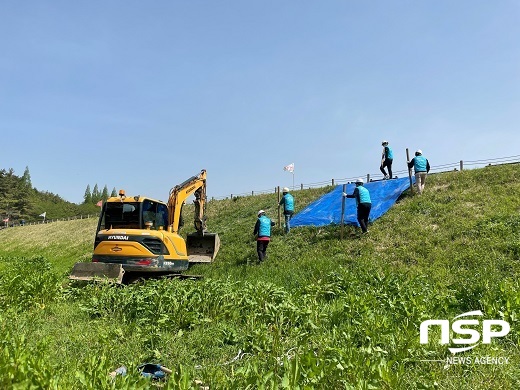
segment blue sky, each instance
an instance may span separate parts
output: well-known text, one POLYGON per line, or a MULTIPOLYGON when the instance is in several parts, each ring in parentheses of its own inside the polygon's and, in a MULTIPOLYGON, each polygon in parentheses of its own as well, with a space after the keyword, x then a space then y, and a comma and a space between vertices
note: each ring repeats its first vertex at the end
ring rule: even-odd
POLYGON ((520 1, 377 1, 337 0, 315 1, 296 0, 202 1, 54 1, 1 2, 0 9, 0 168, 13 168, 19 177, 28 165, 34 187, 57 194, 69 201, 81 203, 87 185, 112 188, 166 200, 170 188, 205 168, 208 173, 208 196, 218 197, 292 185, 292 176, 282 168, 294 162, 296 185, 379 173, 381 140, 388 139, 395 152, 394 170, 405 170, 406 150, 422 149, 432 166, 464 161, 519 155, 520 131, 520 1))

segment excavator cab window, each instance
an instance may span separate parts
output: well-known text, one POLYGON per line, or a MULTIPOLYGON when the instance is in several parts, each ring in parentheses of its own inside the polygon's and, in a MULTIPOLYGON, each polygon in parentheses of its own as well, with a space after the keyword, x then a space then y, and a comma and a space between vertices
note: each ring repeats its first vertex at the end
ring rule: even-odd
POLYGON ((152 222, 152 228, 157 230, 161 227, 164 229, 166 229, 168 225, 168 211, 166 205, 146 199, 143 203, 143 225, 147 222, 152 222))
POLYGON ((156 227, 158 230, 161 226, 165 231, 167 229, 168 225, 168 210, 166 205, 162 204, 158 204, 156 218, 156 227))
POLYGON ((152 228, 155 228, 155 224, 157 205, 155 202, 148 200, 144 200, 143 205, 142 214, 143 228, 147 222, 151 222, 152 224, 152 228))
POLYGON ((140 204, 136 202, 134 203, 110 202, 106 204, 102 218, 101 225, 104 229, 117 228, 139 228, 139 217, 140 204))

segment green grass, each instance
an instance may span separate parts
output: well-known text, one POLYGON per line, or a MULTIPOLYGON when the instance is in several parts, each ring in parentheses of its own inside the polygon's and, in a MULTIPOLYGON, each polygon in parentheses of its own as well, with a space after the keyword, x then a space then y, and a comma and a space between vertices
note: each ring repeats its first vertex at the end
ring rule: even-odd
MULTIPOLYGON (((266 262, 256 266, 256 244, 252 233, 258 209, 263 209, 277 222, 277 197, 271 194, 208 202, 208 230, 219 233, 222 244, 216 261, 210 265, 196 265, 189 272, 205 276, 201 281, 154 281, 123 287, 70 285, 65 277, 75 262, 89 260, 96 221, 92 219, 0 230, 0 328, 1 334, 0 387, 82 389, 154 387, 137 373, 135 368, 140 362, 159 362, 175 370, 163 388, 201 388, 193 382, 198 379, 213 389, 275 388, 474 389, 515 389, 520 387, 519 317, 520 313, 519 271, 520 239, 520 165, 506 165, 475 170, 430 175, 423 196, 406 195, 386 214, 370 227, 370 235, 361 237, 357 227, 346 227, 344 240, 340 240, 339 226, 294 228, 288 236, 276 225, 266 262), (449 319, 471 310, 482 310, 486 319, 504 319, 512 326, 509 335, 460 355, 467 357, 493 356, 509 358, 508 365, 450 365, 422 360, 445 360, 450 352, 433 337, 429 345, 419 344, 419 324, 426 319, 449 319), (123 364, 129 368, 129 375, 112 382, 106 374, 123 364)), ((326 192, 329 188, 296 191, 297 211, 326 192)), ((186 222, 192 209, 186 206, 186 222)))

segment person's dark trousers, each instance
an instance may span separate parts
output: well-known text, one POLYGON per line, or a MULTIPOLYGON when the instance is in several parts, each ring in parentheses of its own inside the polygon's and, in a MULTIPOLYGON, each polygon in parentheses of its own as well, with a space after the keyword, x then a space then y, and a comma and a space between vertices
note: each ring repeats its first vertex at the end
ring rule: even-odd
POLYGON ((389 178, 391 179, 393 178, 392 165, 393 161, 392 159, 388 159, 384 162, 386 162, 386 166, 388 170, 389 178))
POLYGON ((380 171, 382 172, 385 177, 386 175, 385 166, 388 170, 388 175, 391 180, 393 177, 392 166, 393 160, 391 159, 385 159, 385 160, 381 166, 380 167, 380 171))
POLYGON ((258 240, 257 243, 257 250, 259 262, 262 262, 266 256, 266 252, 269 242, 269 241, 258 240))
POLYGON ((368 229, 367 230, 369 220, 369 216, 371 208, 371 204, 369 203, 360 203, 357 208, 357 218, 363 233, 366 233, 368 229))

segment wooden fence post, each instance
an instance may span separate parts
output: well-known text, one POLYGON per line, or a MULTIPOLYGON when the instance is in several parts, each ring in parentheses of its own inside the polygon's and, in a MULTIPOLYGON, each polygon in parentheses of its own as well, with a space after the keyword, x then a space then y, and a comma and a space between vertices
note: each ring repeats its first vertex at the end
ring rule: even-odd
POLYGON ((279 203, 281 199, 280 194, 280 186, 277 186, 277 202, 278 208, 277 206, 278 212, 278 226, 282 227, 281 226, 281 214, 280 210, 279 203))
POLYGON ((460 171, 463 171, 463 160, 460 160, 460 171))
MULTIPOLYGON (((409 168, 408 168, 409 180, 410 186, 410 190, 413 195, 413 186, 411 173, 411 169, 409 168)), ((407 164, 410 161, 409 156, 409 150, 407 147, 406 150, 407 164)), ((408 167, 408 165, 406 166, 408 167)))
POLYGON ((345 202, 345 198, 343 195, 346 191, 346 184, 343 184, 342 198, 341 220, 341 226, 340 235, 340 239, 343 240, 344 230, 344 220, 345 202))

